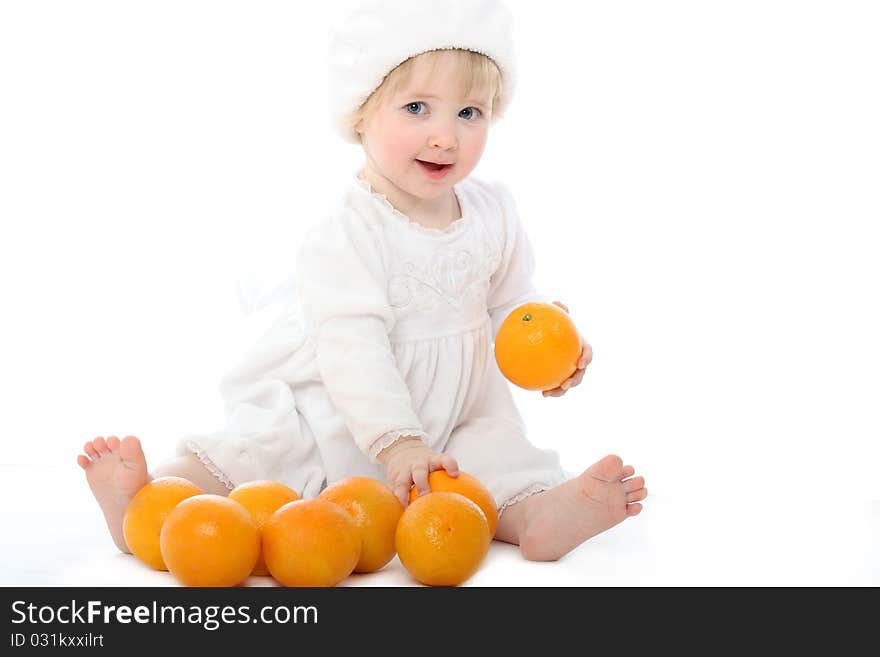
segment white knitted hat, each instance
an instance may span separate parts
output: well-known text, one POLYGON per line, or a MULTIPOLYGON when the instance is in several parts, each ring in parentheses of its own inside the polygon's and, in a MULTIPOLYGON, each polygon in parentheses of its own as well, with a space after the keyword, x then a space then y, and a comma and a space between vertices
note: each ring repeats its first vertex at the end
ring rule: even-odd
POLYGON ((330 75, 330 109, 334 127, 347 142, 360 143, 359 135, 351 125, 354 114, 393 69, 408 59, 428 51, 457 48, 481 53, 492 59, 500 70, 503 80, 502 96, 496 111, 503 112, 512 99, 515 82, 515 58, 512 39, 512 17, 500 0, 366 0, 332 32, 329 55, 330 75))

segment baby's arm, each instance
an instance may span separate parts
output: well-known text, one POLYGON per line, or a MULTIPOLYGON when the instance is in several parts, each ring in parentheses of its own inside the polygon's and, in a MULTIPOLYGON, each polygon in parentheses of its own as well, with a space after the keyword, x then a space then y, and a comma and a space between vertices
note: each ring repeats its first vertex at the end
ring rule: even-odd
POLYGON ((533 248, 523 225, 520 220, 514 200, 508 189, 500 183, 495 183, 494 189, 502 209, 499 228, 503 244, 500 263, 496 271, 492 273, 488 301, 488 310, 495 335, 507 316, 519 305, 530 302, 542 302, 549 303, 550 299, 539 292, 533 284, 533 278, 536 266, 533 248))
POLYGON ((383 262, 381 236, 373 233, 363 218, 344 213, 318 226, 307 238, 298 255, 297 282, 306 331, 314 339, 316 365, 322 381, 336 410, 343 418, 358 448, 373 462, 379 463, 378 454, 404 442, 400 437, 410 437, 423 445, 418 437, 427 437, 413 406, 409 388, 398 366, 389 337, 396 320, 388 299, 386 274, 383 262))
MULTIPOLYGON (((501 226, 504 243, 501 262, 492 276, 487 308, 493 324, 493 335, 497 333, 498 329, 512 311, 521 304, 538 301, 550 304, 550 299, 538 292, 533 283, 535 268, 534 252, 527 234, 519 218, 515 203, 511 194, 502 184, 496 184, 495 189, 502 207, 502 217, 501 226)), ((552 390, 545 390, 542 394, 546 397, 558 397, 564 395, 568 389, 581 383, 586 368, 592 360, 592 348, 581 335, 582 348, 576 371, 571 377, 552 390)), ((569 313, 568 307, 557 301, 551 302, 569 313)))
POLYGON ((420 437, 408 436, 400 439, 380 452, 377 459, 386 469, 388 483, 405 508, 408 504, 411 486, 415 484, 419 495, 430 491, 427 475, 434 470, 443 469, 451 476, 458 477, 458 464, 451 456, 435 452, 425 445, 420 437))

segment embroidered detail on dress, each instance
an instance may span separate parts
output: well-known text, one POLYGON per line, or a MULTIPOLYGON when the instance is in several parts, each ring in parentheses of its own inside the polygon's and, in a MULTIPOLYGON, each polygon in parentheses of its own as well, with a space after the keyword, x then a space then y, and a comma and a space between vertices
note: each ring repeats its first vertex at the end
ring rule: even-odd
POLYGON ((427 434, 423 431, 419 430, 407 429, 409 430, 397 430, 388 432, 372 443, 369 450, 368 456, 373 463, 378 463, 377 457, 380 452, 396 442, 401 438, 405 436, 426 438, 427 434))
POLYGON ((390 305, 399 310, 414 304, 418 311, 430 311, 441 305, 458 310, 464 309, 474 295, 488 293, 490 276, 498 266, 501 257, 491 252, 477 255, 463 249, 436 251, 430 262, 419 268, 412 262, 402 262, 402 271, 391 275, 388 282, 388 296, 390 305))
POLYGON ((356 176, 357 189, 369 195, 394 217, 418 232, 436 237, 441 234, 444 239, 422 240, 405 240, 400 247, 386 254, 387 295, 390 306, 395 310, 398 319, 412 311, 419 313, 454 311, 456 315, 478 308, 485 303, 491 284, 491 278, 501 263, 503 245, 496 230, 488 225, 478 208, 472 208, 466 194, 456 193, 462 208, 462 217, 442 230, 422 227, 392 206, 384 195, 373 190, 368 181, 356 176))
POLYGON ((422 271, 418 271, 412 262, 403 263, 404 272, 391 276, 388 284, 389 300, 391 307, 404 308, 420 298, 419 309, 426 310, 434 307, 440 302, 457 309, 461 307, 464 294, 468 287, 477 282, 473 255, 468 250, 457 249, 450 251, 440 251, 435 254, 430 264, 422 271))
POLYGON ((500 518, 505 509, 512 505, 522 501, 531 495, 548 490, 550 486, 539 484, 534 484, 503 503, 499 509, 498 514, 500 518))
POLYGON ((191 441, 187 441, 185 445, 216 478, 230 490, 235 488, 234 484, 198 445, 191 441))

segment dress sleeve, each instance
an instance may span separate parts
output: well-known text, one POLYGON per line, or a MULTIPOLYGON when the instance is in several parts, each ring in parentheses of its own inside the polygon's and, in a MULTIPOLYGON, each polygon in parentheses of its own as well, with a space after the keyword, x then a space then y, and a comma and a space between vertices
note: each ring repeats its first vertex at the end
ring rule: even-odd
POLYGON ((421 423, 412 406, 410 392, 397 366, 388 335, 396 321, 388 300, 385 274, 377 237, 357 216, 344 216, 332 218, 314 227, 304 241, 297 258, 297 287, 306 333, 315 340, 317 369, 332 401, 342 416, 358 447, 374 462, 379 451, 403 436, 425 436, 421 423))
POLYGON ((289 380, 304 366, 296 357, 304 343, 304 336, 294 313, 289 307, 223 378, 218 389, 223 399, 226 418, 225 427, 212 433, 188 435, 178 441, 177 454, 193 453, 229 489, 240 483, 265 478, 286 460, 300 465, 294 487, 300 493, 322 480, 324 474, 305 464, 308 456, 305 442, 296 439, 301 436, 301 426, 289 380))
POLYGON ((535 287, 532 281, 535 269, 535 262, 532 246, 521 222, 512 196, 507 188, 499 183, 495 183, 493 187, 501 203, 502 213, 501 225, 504 237, 504 244, 500 265, 491 277, 488 301, 488 308, 492 323, 494 336, 511 311, 521 304, 538 301, 550 303, 550 299, 539 292, 535 287))

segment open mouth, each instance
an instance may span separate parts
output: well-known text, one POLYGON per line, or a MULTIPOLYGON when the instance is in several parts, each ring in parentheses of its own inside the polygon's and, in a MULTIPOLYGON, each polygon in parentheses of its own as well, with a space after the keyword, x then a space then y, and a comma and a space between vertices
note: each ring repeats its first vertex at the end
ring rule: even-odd
POLYGON ((440 172, 445 170, 451 167, 451 164, 440 164, 419 160, 415 160, 422 166, 429 171, 434 172, 440 172))

